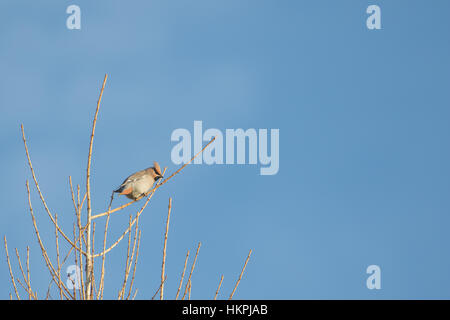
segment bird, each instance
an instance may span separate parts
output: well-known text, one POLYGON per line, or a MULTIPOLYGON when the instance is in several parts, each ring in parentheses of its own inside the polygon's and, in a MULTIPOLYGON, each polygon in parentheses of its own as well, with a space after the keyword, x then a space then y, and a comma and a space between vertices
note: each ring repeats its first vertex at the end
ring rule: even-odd
POLYGON ((161 171, 159 164, 155 161, 152 167, 134 173, 126 178, 122 183, 113 193, 118 193, 121 195, 126 195, 129 199, 136 200, 143 196, 152 188, 154 183, 163 177, 161 171))

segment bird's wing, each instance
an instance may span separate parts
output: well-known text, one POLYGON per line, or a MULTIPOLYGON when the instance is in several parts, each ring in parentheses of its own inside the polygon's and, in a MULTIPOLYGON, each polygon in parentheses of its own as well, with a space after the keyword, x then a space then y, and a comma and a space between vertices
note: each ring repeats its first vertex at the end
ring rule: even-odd
POLYGON ((131 182, 135 182, 141 179, 147 174, 144 169, 140 171, 135 173, 126 178, 121 185, 121 186, 131 182))

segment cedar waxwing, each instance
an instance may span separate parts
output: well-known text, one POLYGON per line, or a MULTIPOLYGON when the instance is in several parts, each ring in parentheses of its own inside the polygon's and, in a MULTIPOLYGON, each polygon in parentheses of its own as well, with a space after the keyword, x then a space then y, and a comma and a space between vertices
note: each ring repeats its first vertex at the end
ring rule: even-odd
POLYGON ((155 160, 154 166, 137 172, 131 175, 125 179, 118 189, 114 190, 114 192, 117 192, 122 195, 125 195, 129 198, 135 200, 146 194, 152 188, 154 183, 162 177, 161 169, 159 165, 155 160))

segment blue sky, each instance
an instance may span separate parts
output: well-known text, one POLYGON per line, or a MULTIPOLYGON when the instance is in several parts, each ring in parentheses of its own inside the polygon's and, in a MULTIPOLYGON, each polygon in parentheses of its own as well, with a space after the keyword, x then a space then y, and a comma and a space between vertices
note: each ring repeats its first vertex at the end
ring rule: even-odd
MULTIPOLYGON (((180 127, 193 131, 194 120, 202 120, 204 129, 280 129, 280 170, 275 176, 260 176, 258 165, 192 165, 158 191, 141 217, 142 237, 136 280, 137 298, 150 299, 159 285, 163 238, 169 196, 174 198, 168 242, 166 298, 174 298, 187 249, 193 254, 199 241, 203 242, 192 281, 192 299, 212 299, 222 273, 224 280, 219 298, 226 298, 232 290, 250 248, 254 250, 235 299, 411 299, 450 298, 449 212, 450 206, 450 154, 448 143, 450 136, 450 48, 449 1, 351 1, 255 1, 38 1, 8 0, 0 3, 0 139, 1 143, 0 174, 4 182, 0 196, 0 235, 6 235, 13 263, 17 266, 13 250, 16 246, 24 257, 26 245, 30 245, 32 284, 42 298, 50 280, 37 245, 26 201, 25 181, 30 178, 18 125, 24 123, 32 159, 44 196, 67 230, 72 229, 73 213, 67 176, 84 187, 90 127, 104 73, 108 73, 94 144, 92 187, 94 213, 106 210, 110 193, 129 174, 149 166, 156 159, 171 172, 178 168, 171 161, 171 133, 180 127), (81 30, 66 29, 66 8, 73 3, 81 7, 81 30), (366 8, 373 3, 381 7, 382 30, 368 30, 366 8), (374 264, 381 267, 381 290, 366 289, 366 268, 374 264)), ((106 298, 115 298, 123 277, 125 242, 107 258, 106 298)), ((34 190, 31 196, 45 243, 54 257, 53 230, 34 190)), ((111 217, 110 241, 118 236, 137 205, 133 205, 125 212, 111 217)), ((6 299, 12 290, 3 248, 0 266, 0 297, 6 299)), ((116 205, 127 202, 122 198, 116 198, 116 205)))

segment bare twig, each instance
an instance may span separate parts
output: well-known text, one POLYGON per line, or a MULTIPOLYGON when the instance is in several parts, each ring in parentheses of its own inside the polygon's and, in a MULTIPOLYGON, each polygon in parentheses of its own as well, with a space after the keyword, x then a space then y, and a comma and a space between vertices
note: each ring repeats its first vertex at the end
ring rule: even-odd
POLYGON ((163 296, 164 288, 163 281, 165 277, 165 271, 166 253, 167 239, 168 235, 170 218, 172 203, 172 198, 169 198, 168 213, 166 224, 166 227, 164 240, 163 253, 162 267, 161 276, 161 281, 162 283, 160 293, 160 300, 163 300, 163 296))
MULTIPOLYGON (((73 292, 74 300, 77 300, 77 295, 76 290, 78 286, 78 285, 74 282, 79 280, 77 275, 75 271, 75 280, 71 279, 73 286, 73 292)), ((74 256, 74 265, 77 267, 75 268, 79 268, 78 261, 77 251, 75 249, 74 256)), ((76 243, 76 227, 74 222, 73 224, 73 233, 74 243, 76 243)), ((80 292, 80 299, 82 299, 82 296, 80 292)), ((81 273, 81 270, 80 271, 81 273)))
MULTIPOLYGON (((58 285, 61 300, 63 299, 62 284, 61 277, 61 273, 60 254, 58 236, 58 231, 56 227, 55 228, 55 240, 56 244, 57 262, 57 267, 58 285)), ((57 225, 57 214, 55 214, 55 225, 57 225)))
POLYGON ((195 257, 191 268, 187 283, 186 282, 185 290, 182 299, 183 301, 185 297, 187 292, 189 283, 190 283, 192 274, 194 270, 196 262, 200 247, 201 247, 201 242, 199 242, 198 245, 195 257))
POLYGON ((93 271, 93 267, 91 249, 91 199, 90 180, 91 158, 92 156, 93 142, 98 114, 103 93, 106 82, 108 75, 107 77, 107 73, 104 78, 100 93, 94 118, 92 128, 90 139, 88 158, 86 173, 86 183, 87 205, 87 227, 86 234, 87 232, 86 260, 86 299, 91 301, 92 297, 92 289, 93 271))
MULTIPOLYGON (((133 273, 129 288, 129 291, 127 296, 127 300, 129 299, 132 289, 135 277, 136 268, 139 254, 140 242, 141 234, 141 230, 139 230, 139 233, 137 246, 137 250, 134 263, 133 269, 133 273)), ((137 290, 136 291, 137 293, 137 290)), ((134 300, 134 297, 133 298, 134 300)))
MULTIPOLYGON (((119 292, 118 299, 120 300, 125 289, 127 280, 128 269, 130 254, 131 237, 131 233, 130 231, 128 238, 127 253, 125 265, 124 279, 122 287, 120 291, 119 292)), ((131 229, 132 216, 130 214, 129 221, 129 225, 131 229)))
POLYGON ((28 288, 21 282, 20 278, 16 278, 17 281, 24 290, 25 291, 30 295, 28 288))
MULTIPOLYGON (((96 222, 92 222, 92 232, 91 251, 91 259, 93 268, 94 268, 94 254, 95 242, 95 238, 96 222)), ((94 299, 96 296, 96 289, 95 274, 93 269, 92 275, 92 295, 91 299, 94 299)))
POLYGON ((192 299, 191 298, 191 283, 192 283, 190 279, 188 283, 189 284, 188 291, 188 300, 192 299))
POLYGON ((154 299, 159 291, 166 280, 167 278, 167 274, 164 279, 164 282, 163 280, 155 293, 151 299, 151 300, 155 300, 154 299))
MULTIPOLYGON (((77 220, 78 227, 79 231, 79 236, 76 241, 75 243, 80 242, 80 248, 82 249, 81 237, 83 237, 84 242, 86 243, 86 241, 84 237, 84 231, 81 225, 81 214, 80 193, 80 187, 81 186, 77 185, 77 202, 76 202, 73 188, 71 176, 69 176, 69 182, 71 193, 73 205, 74 205, 75 213, 77 220)), ((83 203, 86 196, 86 192, 85 195, 83 199, 83 203)), ((81 253, 80 251, 80 255, 81 257, 81 253)))
MULTIPOLYGON (((97 298, 98 300, 99 298, 103 299, 104 282, 105 266, 105 260, 106 256, 104 253, 102 256, 102 262, 101 275, 98 293, 97 298)), ((107 235, 108 225, 109 227, 109 221, 110 217, 109 212, 111 208, 112 202, 114 198, 114 192, 112 192, 110 202, 108 208, 108 213, 105 225, 104 237, 103 244, 103 248, 102 252, 105 252, 107 235)))
POLYGON ((252 250, 250 250, 245 262, 244 266, 243 267, 239 277, 233 290, 231 294, 230 295, 229 300, 231 300, 232 299, 235 292, 241 280, 243 274, 245 270, 251 254, 252 252, 252 250))
POLYGON ((219 291, 220 290, 223 279, 223 275, 221 275, 221 278, 217 289, 215 293, 214 300, 216 300, 218 295, 219 291))
MULTIPOLYGON (((133 245, 132 254, 130 258, 128 268, 127 270, 126 281, 128 281, 128 279, 131 267, 132 266, 136 251, 136 246, 138 243, 137 238, 138 233, 140 233, 139 227, 138 225, 139 219, 136 220, 135 232, 134 236, 133 245)), ((125 287, 122 295, 122 299, 123 299, 125 292, 125 287)))
MULTIPOLYGON (((14 289, 17 299, 20 300, 20 296, 19 296, 18 292, 14 278, 14 277, 11 266, 10 261, 7 244, 6 237, 5 235, 4 237, 4 244, 7 260, 9 271, 11 279, 14 289)), ((11 295, 11 299, 12 301, 12 297, 11 295)))
POLYGON ((138 289, 136 289, 134 294, 133 295, 132 300, 135 300, 136 294, 137 296, 138 289))
MULTIPOLYGON (((133 246, 132 253, 130 258, 127 257, 127 261, 126 265, 124 282, 123 285, 119 299, 123 299, 125 294, 126 286, 128 279, 132 263, 133 263, 135 252, 137 241, 137 235, 139 230, 138 225, 138 220, 137 218, 135 229, 135 233, 133 242, 133 246)), ((131 215, 130 217, 130 224, 131 222, 131 215)), ((128 238, 131 238, 131 233, 130 231, 130 237, 128 238)))
MULTIPOLYGON (((27 258, 26 262, 27 272, 27 282, 30 288, 31 288, 30 275, 29 258, 29 248, 27 245, 27 258)), ((34 296, 37 300, 37 295, 35 295, 34 296)))
MULTIPOLYGON (((17 256, 20 271, 21 271, 22 276, 26 285, 26 287, 23 285, 22 285, 27 293, 28 293, 28 297, 30 301, 33 296, 33 293, 31 289, 31 287, 28 281, 23 268, 19 253, 17 248, 15 248, 16 258, 17 256)), ((19 281, 21 280, 17 279, 19 283, 19 281)))
POLYGON ((200 151, 196 154, 186 163, 180 167, 180 168, 167 178, 159 185, 154 188, 156 189, 160 187, 166 183, 176 175, 179 173, 189 164, 209 146, 216 138, 216 136, 210 140, 200 151))
MULTIPOLYGON (((75 214, 77 214, 78 210, 78 206, 75 199, 75 196, 73 188, 72 179, 70 175, 69 177, 69 183, 72 199, 72 201, 74 206, 75 214)), ((78 202, 79 200, 79 188, 78 190, 78 202)))
POLYGON ((187 263, 189 255, 189 250, 187 250, 186 258, 185 259, 183 271, 181 276, 179 286, 176 295, 175 300, 177 300, 181 289, 185 273, 187 265, 187 263))
MULTIPOLYGON (((74 242, 77 243, 78 241, 81 250, 78 251, 79 255, 80 280, 80 285, 81 295, 82 299, 85 299, 84 273, 83 264, 83 255, 81 251, 83 247, 83 241, 82 241, 84 234, 83 228, 81 224, 81 207, 79 198, 80 190, 79 185, 77 185, 77 197, 78 201, 77 201, 76 205, 74 200, 75 210, 78 232, 78 239, 74 242)), ((70 178, 70 184, 72 190, 72 183, 70 178)), ((77 252, 76 248, 74 253, 76 256, 77 252)), ((73 191, 72 194, 73 196, 73 191)))

